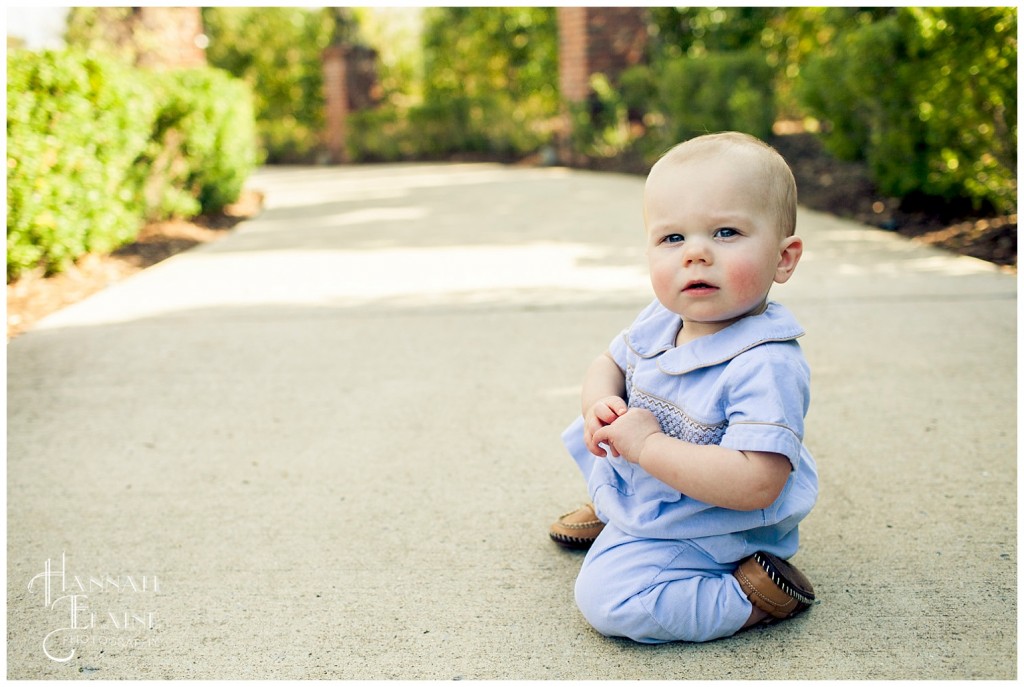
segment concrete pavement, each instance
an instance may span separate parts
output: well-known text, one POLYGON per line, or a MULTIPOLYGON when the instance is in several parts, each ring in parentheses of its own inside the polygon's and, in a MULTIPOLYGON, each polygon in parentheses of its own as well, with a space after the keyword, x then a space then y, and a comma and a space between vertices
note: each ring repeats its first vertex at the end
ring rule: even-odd
POLYGON ((798 620, 703 645, 644 646, 602 637, 588 627, 573 604, 573 581, 583 556, 557 549, 545 536, 551 518, 585 500, 584 484, 557 438, 576 413, 580 378, 587 364, 651 297, 644 267, 639 177, 550 169, 426 164, 261 170, 250 182, 267 193, 266 210, 222 241, 190 250, 60 312, 8 344, 7 672, 9 678, 640 679, 1013 679, 1016 675, 1016 277, 973 259, 958 257, 827 215, 801 210, 798 229, 808 248, 793 280, 773 292, 809 330, 801 342, 814 372, 807 440, 818 462, 822 486, 820 503, 805 524, 797 562, 813 581, 821 602, 798 620))

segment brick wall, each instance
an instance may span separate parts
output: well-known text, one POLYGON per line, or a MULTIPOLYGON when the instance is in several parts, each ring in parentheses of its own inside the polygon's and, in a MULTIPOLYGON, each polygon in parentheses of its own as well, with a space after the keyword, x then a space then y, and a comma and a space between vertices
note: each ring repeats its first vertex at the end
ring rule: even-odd
POLYGON ((647 37, 647 13, 643 8, 625 7, 558 7, 557 12, 559 35, 559 82, 562 95, 568 102, 583 102, 590 94, 589 80, 593 73, 603 73, 614 83, 620 72, 643 61, 647 37))

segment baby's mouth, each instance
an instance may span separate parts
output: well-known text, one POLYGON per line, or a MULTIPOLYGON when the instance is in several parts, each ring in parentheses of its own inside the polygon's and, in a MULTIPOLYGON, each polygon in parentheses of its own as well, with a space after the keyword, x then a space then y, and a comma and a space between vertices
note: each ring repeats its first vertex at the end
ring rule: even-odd
POLYGON ((706 282, 700 281, 694 281, 688 283, 684 286, 683 291, 688 292, 692 291, 701 292, 705 292, 718 289, 716 287, 706 282))

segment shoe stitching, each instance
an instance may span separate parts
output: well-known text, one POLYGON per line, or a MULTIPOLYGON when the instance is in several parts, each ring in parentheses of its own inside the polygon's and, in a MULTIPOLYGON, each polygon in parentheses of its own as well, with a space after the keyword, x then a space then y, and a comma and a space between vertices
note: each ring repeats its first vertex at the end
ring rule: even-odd
POLYGON ((749 588, 749 594, 755 595, 766 603, 777 608, 781 609, 795 599, 792 597, 784 604, 777 603, 768 598, 756 588, 750 579, 742 572, 737 570, 736 575, 740 578, 744 588, 749 588))
POLYGON ((565 523, 559 522, 556 526, 568 529, 572 529, 576 530, 590 528, 605 524, 599 520, 594 521, 589 521, 581 523, 565 523))
POLYGON ((769 576, 774 584, 784 593, 795 599, 799 602, 809 605, 813 604, 813 598, 810 598, 798 592, 781 577, 781 573, 777 573, 770 565, 767 559, 761 557, 760 554, 755 554, 754 559, 765 571, 769 576))
POLYGON ((563 514, 558 517, 555 527, 560 527, 571 530, 580 530, 599 526, 603 527, 605 523, 599 519, 577 523, 568 523, 562 522, 563 518, 574 514, 585 508, 593 508, 589 505, 584 505, 563 514))

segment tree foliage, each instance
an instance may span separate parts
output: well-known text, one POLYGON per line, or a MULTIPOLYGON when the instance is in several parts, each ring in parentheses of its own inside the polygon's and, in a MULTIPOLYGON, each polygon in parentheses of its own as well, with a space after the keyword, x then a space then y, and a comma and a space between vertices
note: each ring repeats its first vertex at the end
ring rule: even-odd
POLYGON ((1016 118, 1016 9, 1007 7, 865 8, 840 7, 702 8, 650 8, 651 34, 646 64, 623 73, 616 85, 597 77, 592 83, 598 107, 574 108, 574 146, 587 154, 620 155, 639 152, 650 160, 672 143, 704 132, 732 128, 767 137, 777 117, 799 118, 820 126, 828 149, 841 158, 867 160, 877 186, 888 195, 932 203, 936 198, 1009 213, 1016 208, 1017 123, 1016 118), (629 128, 626 113, 646 126, 629 128))
POLYGON ((650 9, 652 39, 649 51, 653 61, 668 60, 684 57, 699 57, 710 52, 745 51, 760 45, 764 34, 780 13, 779 8, 747 7, 711 7, 683 8, 655 7, 650 9))
POLYGON ((485 8, 450 7, 425 9, 423 38, 424 66, 423 106, 427 111, 443 118, 447 112, 453 132, 462 132, 464 143, 473 149, 503 152, 524 152, 540 144, 547 136, 548 120, 558 114, 557 27, 554 8, 532 7, 485 8))
POLYGON ((770 135, 777 111, 775 86, 778 60, 765 47, 773 26, 784 12, 777 8, 678 8, 656 7, 648 10, 650 24, 646 63, 624 71, 614 84, 605 78, 591 79, 595 97, 585 108, 573 107, 575 149, 588 155, 634 155, 651 160, 674 143, 711 131, 738 130, 763 138, 770 135), (630 122, 643 122, 641 127, 630 122))
POLYGON ((134 64, 140 47, 130 34, 132 7, 71 7, 68 12, 66 23, 65 41, 67 45, 81 50, 106 53, 117 57, 134 64))
MULTIPOLYGON (((898 196, 918 194, 971 199, 976 204, 1008 209, 1016 203, 1016 9, 1011 7, 866 8, 850 7, 651 7, 647 62, 616 77, 593 75, 591 101, 578 106, 561 103, 558 91, 558 37, 556 11, 550 7, 431 7, 416 11, 423 24, 418 47, 374 46, 389 56, 381 70, 384 101, 379 108, 350 115, 349 151, 354 160, 436 157, 464 151, 515 156, 531 152, 553 139, 561 111, 572 115, 574 148, 589 155, 655 155, 676 140, 705 131, 735 128, 766 137, 778 117, 820 122, 827 145, 838 155, 866 159, 883 191, 898 196)), ((211 63, 247 80, 254 90, 260 134, 273 162, 309 160, 316 154, 323 126, 322 51, 334 40, 359 41, 359 20, 371 10, 218 7, 204 9, 211 63)), ((79 31, 85 35, 95 9, 79 8, 79 31)), ((395 35, 383 30, 378 17, 374 35, 395 35)))
POLYGON ((335 40, 338 31, 351 29, 345 22, 350 17, 340 8, 309 9, 298 7, 203 7, 202 14, 205 30, 209 38, 207 58, 211 65, 223 69, 247 82, 253 93, 258 133, 269 162, 286 162, 311 161, 320 145, 324 119, 322 52, 335 40))
POLYGON ((864 24, 837 36, 830 52, 809 59, 803 71, 799 92, 806 110, 823 121, 826 146, 841 158, 866 160, 881 191, 894 196, 919 195, 971 200, 973 204, 1011 213, 1016 208, 1017 84, 1016 8, 937 7, 933 8, 902 8, 877 21, 864 24))

